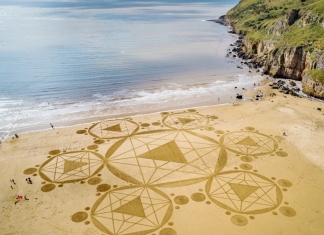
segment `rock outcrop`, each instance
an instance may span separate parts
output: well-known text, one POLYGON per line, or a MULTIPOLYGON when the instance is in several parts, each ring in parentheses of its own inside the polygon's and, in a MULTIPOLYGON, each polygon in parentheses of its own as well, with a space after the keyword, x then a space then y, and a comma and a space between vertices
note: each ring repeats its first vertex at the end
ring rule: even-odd
POLYGON ((322 82, 318 78, 314 77, 310 74, 307 73, 303 78, 302 82, 303 88, 303 92, 315 97, 318 98, 322 99, 324 96, 324 87, 322 82))
MULTIPOLYGON (((308 8, 304 8, 302 3, 299 8, 295 8, 287 9, 280 5, 281 12, 277 17, 274 13, 279 12, 278 6, 274 6, 265 5, 264 1, 256 0, 252 3, 245 0, 241 0, 240 3, 227 14, 226 18, 230 23, 236 33, 244 35, 239 51, 244 54, 239 57, 252 58, 263 63, 263 73, 271 75, 275 77, 287 78, 302 81, 304 92, 319 98, 324 98, 324 80, 315 80, 309 75, 306 76, 306 72, 310 70, 324 70, 324 48, 323 44, 324 38, 324 16, 319 13, 314 12, 308 8), (250 15, 252 11, 260 15, 258 18, 250 15)), ((320 5, 324 0, 318 0, 320 5)))

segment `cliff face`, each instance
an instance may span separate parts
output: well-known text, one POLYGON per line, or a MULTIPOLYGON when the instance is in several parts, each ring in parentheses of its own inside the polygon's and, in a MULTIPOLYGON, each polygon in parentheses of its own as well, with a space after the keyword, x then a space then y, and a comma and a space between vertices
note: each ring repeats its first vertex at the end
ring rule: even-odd
POLYGON ((252 56, 258 60, 263 62, 265 74, 270 74, 276 77, 280 77, 303 81, 304 92, 319 97, 324 98, 324 83, 321 79, 316 81, 310 76, 305 75, 308 70, 324 70, 324 10, 324 0, 305 0, 310 4, 297 3, 290 5, 281 1, 275 1, 271 6, 271 2, 263 0, 241 0, 239 4, 229 12, 226 17, 232 26, 235 32, 245 35, 242 43, 241 50, 249 56, 252 56))
POLYGON ((302 83, 303 87, 303 92, 315 97, 319 98, 323 98, 324 96, 324 87, 322 83, 317 79, 307 74, 303 77, 302 83))

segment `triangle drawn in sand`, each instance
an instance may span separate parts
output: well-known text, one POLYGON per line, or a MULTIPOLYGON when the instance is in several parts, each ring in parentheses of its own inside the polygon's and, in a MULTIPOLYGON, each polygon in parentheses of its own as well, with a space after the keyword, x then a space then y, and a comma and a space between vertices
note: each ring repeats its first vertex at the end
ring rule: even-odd
POLYGON ((250 137, 246 137, 246 138, 236 143, 236 144, 241 145, 252 146, 256 146, 261 147, 250 137))
POLYGON ((175 141, 171 141, 167 143, 147 152, 138 156, 138 158, 143 158, 148 159, 165 161, 179 163, 188 164, 187 160, 179 148, 175 141))
POLYGON ((102 129, 104 130, 118 132, 122 132, 120 125, 121 124, 117 124, 117 125, 106 127, 108 128, 102 129))
POLYGON ((116 209, 111 212, 115 212, 129 215, 134 216, 145 218, 146 217, 143 206, 141 200, 140 196, 138 196, 138 197, 130 201, 116 209))
POLYGON ((241 201, 243 201, 258 189, 261 188, 256 186, 245 185, 233 183, 229 183, 230 186, 241 201))
POLYGON ((196 120, 197 119, 183 118, 179 118, 178 116, 178 120, 183 124, 181 125, 185 125, 192 122, 196 120))
POLYGON ((74 161, 66 160, 64 162, 64 173, 67 173, 83 166, 89 164, 87 163, 78 161, 74 161))

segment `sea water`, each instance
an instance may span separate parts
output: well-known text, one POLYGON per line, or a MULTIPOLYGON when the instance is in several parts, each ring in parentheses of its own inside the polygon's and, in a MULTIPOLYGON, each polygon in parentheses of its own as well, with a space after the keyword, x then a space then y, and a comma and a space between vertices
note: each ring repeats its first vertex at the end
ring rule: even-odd
POLYGON ((28 130, 50 128, 49 122, 56 126, 71 122, 79 123, 84 119, 122 116, 180 108, 231 102, 231 97, 236 94, 232 87, 239 86, 251 87, 257 79, 244 70, 237 68, 241 61, 225 56, 230 43, 236 41, 236 36, 228 33, 228 28, 206 20, 218 18, 239 2, 238 0, 188 1, 172 0, 150 1, 133 1, 117 0, 113 1, 95 0, 56 1, 34 0, 17 1, 13 0, 1 0, 0 6, 0 140, 11 134, 28 130))

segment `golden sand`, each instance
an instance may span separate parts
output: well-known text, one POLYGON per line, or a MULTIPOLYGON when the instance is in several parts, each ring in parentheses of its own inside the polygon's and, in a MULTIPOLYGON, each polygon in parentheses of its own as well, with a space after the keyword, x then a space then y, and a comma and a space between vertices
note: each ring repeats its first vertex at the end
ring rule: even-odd
POLYGON ((145 115, 30 133, 20 134, 19 138, 8 139, 0 145, 0 175, 2 182, 0 186, 1 234, 92 234, 175 235, 202 234, 206 235, 229 234, 322 234, 324 230, 324 143, 324 111, 318 111, 317 107, 324 109, 324 103, 289 96, 285 97, 280 93, 270 99, 268 86, 258 88, 266 94, 262 101, 247 102, 236 105, 215 106, 145 115), (30 200, 16 199, 17 195, 26 196, 30 200), (32 184, 26 183, 28 177, 32 180, 32 184))

